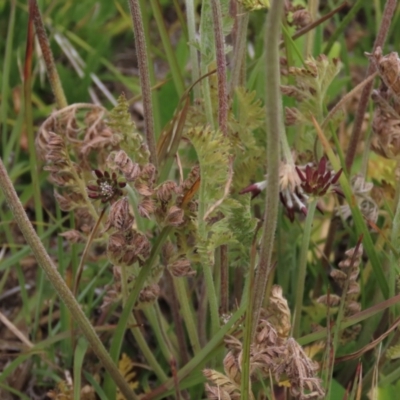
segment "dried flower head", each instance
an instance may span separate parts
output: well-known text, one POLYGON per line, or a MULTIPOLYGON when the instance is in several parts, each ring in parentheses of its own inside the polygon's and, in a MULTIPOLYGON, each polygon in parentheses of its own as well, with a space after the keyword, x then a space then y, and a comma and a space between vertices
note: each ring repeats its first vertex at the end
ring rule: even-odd
POLYGON ((123 150, 119 150, 119 151, 111 153, 107 159, 107 163, 109 167, 113 170, 118 169, 122 173, 125 178, 127 182, 132 182, 136 180, 140 176, 141 170, 140 165, 132 161, 130 157, 123 150))
POLYGON ((127 197, 123 197, 112 204, 106 221, 104 229, 107 230, 112 227, 119 231, 125 231, 131 228, 134 220, 134 216, 130 213, 129 204, 127 197))
POLYGON ((91 184, 87 186, 89 191, 88 196, 92 199, 100 199, 102 203, 112 202, 116 201, 119 197, 123 195, 123 191, 121 189, 126 186, 126 182, 118 182, 117 176, 115 172, 111 174, 107 171, 101 172, 103 171, 97 170, 92 171, 97 179, 96 181, 97 185, 91 184))
POLYGON ((378 46, 373 54, 366 53, 366 55, 370 57, 375 64, 382 80, 385 84, 391 91, 393 95, 397 97, 400 101, 400 60, 397 52, 392 52, 383 57, 382 48, 378 46))
POLYGON ((157 299, 160 293, 160 288, 158 284, 154 283, 150 285, 145 287, 141 290, 139 294, 138 303, 135 307, 141 307, 150 305, 154 303, 157 299))
POLYGON ((390 97, 390 92, 386 90, 374 90, 371 96, 374 102, 375 107, 372 124, 373 133, 374 133, 371 143, 372 150, 384 157, 390 159, 398 159, 400 156, 400 105, 397 100, 390 97))
MULTIPOLYGON (((366 182, 364 177, 360 175, 356 175, 352 177, 351 182, 352 192, 355 197, 358 206, 361 212, 365 218, 369 221, 376 222, 378 217, 379 208, 375 201, 371 197, 370 193, 373 188, 373 184, 370 182, 366 182)), ((345 220, 351 217, 352 214, 349 205, 345 204, 338 208, 337 213, 340 216, 345 220)))
POLYGON ((327 159, 324 157, 322 157, 317 167, 309 164, 306 165, 303 173, 297 166, 296 169, 298 174, 302 182, 301 186, 305 193, 316 197, 320 197, 326 194, 330 186, 336 184, 342 172, 341 168, 336 174, 332 171, 327 169, 327 159))
MULTIPOLYGON (((338 305, 343 298, 344 300, 344 315, 347 317, 353 315, 361 310, 361 304, 357 301, 360 295, 360 287, 357 281, 360 270, 360 265, 363 252, 363 247, 360 242, 357 246, 346 251, 346 258, 339 262, 338 269, 332 269, 330 275, 340 292, 341 297, 337 295, 333 294, 321 296, 318 300, 319 303, 333 307, 338 305)), ((341 338, 342 342, 347 342, 355 339, 359 332, 359 324, 346 329, 343 333, 341 338)))
POLYGON ((180 258, 167 266, 172 275, 176 277, 187 277, 191 276, 196 275, 196 271, 191 268, 191 264, 189 260, 185 258, 180 258))
MULTIPOLYGON (((297 166, 291 163, 281 163, 279 173, 280 199, 286 210, 291 221, 293 221, 295 212, 299 211, 307 216, 307 203, 310 195, 321 196, 325 194, 328 189, 332 184, 336 183, 339 178, 341 171, 335 174, 331 171, 327 169, 327 163, 325 158, 322 158, 319 164, 316 168, 309 164, 302 166, 297 166)), ((268 186, 268 176, 266 180, 252 184, 240 191, 240 194, 251 193, 253 198, 257 196, 263 190, 268 186)), ((337 189, 336 192, 340 193, 337 189)))

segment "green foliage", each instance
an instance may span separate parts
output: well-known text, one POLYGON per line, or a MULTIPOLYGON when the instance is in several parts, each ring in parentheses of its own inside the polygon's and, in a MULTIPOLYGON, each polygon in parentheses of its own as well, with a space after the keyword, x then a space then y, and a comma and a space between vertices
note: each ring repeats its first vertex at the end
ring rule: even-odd
POLYGON ((392 360, 400 358, 400 345, 396 345, 389 348, 386 353, 387 357, 392 360))
POLYGON ((234 175, 233 186, 236 190, 240 190, 248 185, 255 177, 257 171, 263 168, 265 151, 261 143, 256 140, 254 132, 265 124, 265 111, 263 106, 261 100, 256 98, 256 92, 250 92, 240 87, 235 90, 237 115, 229 114, 229 120, 230 138, 235 152, 234 175))
POLYGON ((122 150, 126 152, 130 158, 141 165, 143 165, 147 163, 149 159, 149 152, 143 140, 143 138, 137 130, 135 125, 129 112, 129 105, 123 93, 118 99, 118 104, 111 110, 107 124, 112 129, 115 136, 116 136, 122 150))
POLYGON ((186 136, 191 142, 195 148, 200 166, 201 180, 201 187, 200 192, 205 196, 200 199, 206 209, 222 197, 229 174, 229 167, 231 152, 231 146, 228 139, 219 131, 215 131, 207 126, 205 127, 196 127, 188 130, 186 136))
MULTIPOLYGON (((294 67, 289 68, 289 76, 296 82, 292 85, 283 85, 282 90, 284 94, 297 100, 297 107, 294 107, 286 109, 286 124, 305 127, 314 129, 310 115, 313 115, 319 123, 322 123, 328 102, 327 93, 329 87, 341 69, 341 62, 336 59, 330 59, 324 55, 320 55, 315 59, 311 57, 305 60, 305 66, 300 68, 294 67)), ((315 134, 308 131, 301 139, 306 143, 305 147, 297 149, 301 151, 312 149, 315 134)), ((339 119, 337 118, 332 121, 333 130, 338 126, 339 119)))
MULTIPOLYGON (((200 41, 191 44, 195 46, 202 54, 202 61, 203 65, 207 66, 215 60, 215 38, 211 6, 211 0, 204 0, 202 3, 201 19, 200 24, 200 41)), ((221 0, 220 3, 223 21, 223 31, 225 36, 231 32, 233 25, 233 20, 229 13, 229 6, 230 2, 227 0, 221 0)), ((231 50, 231 46, 225 46, 225 52, 227 53, 231 50)))

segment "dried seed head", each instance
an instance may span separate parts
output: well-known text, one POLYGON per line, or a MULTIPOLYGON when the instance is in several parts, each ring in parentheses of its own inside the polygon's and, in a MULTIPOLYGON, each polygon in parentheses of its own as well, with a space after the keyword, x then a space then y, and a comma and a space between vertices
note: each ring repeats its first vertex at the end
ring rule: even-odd
POLYGON ((231 352, 228 352, 223 361, 224 369, 226 376, 232 381, 238 384, 242 383, 241 382, 241 369, 236 356, 230 351, 231 352))
POLYGON ((156 189, 157 198, 161 201, 164 202, 169 202, 171 199, 173 195, 177 193, 177 186, 175 182, 171 181, 167 181, 163 183, 156 189))
POLYGON ((171 264, 168 265, 168 268, 172 275, 176 277, 187 277, 191 276, 196 275, 196 271, 191 268, 191 264, 189 260, 184 258, 180 258, 171 264))
POLYGON ((207 397, 207 399, 212 400, 240 400, 241 397, 240 392, 240 387, 233 382, 227 377, 221 373, 217 371, 209 369, 203 370, 203 375, 215 386, 211 386, 207 384, 205 386, 207 397))
POLYGON ((147 306, 152 304, 156 301, 158 297, 160 292, 160 288, 158 284, 154 283, 144 288, 140 291, 138 300, 139 304, 139 307, 143 306, 147 306))
POLYGON ((318 303, 323 304, 330 307, 334 307, 339 305, 341 300, 340 296, 333 294, 328 295, 324 295, 318 298, 317 301, 318 303))
POLYGON ((285 107, 285 125, 288 126, 292 126, 298 124, 300 120, 301 116, 301 115, 298 109, 294 107, 285 107))
POLYGON ((154 214, 155 210, 155 206, 154 202, 151 198, 147 197, 146 197, 139 203, 138 207, 138 211, 140 216, 150 219, 152 214, 154 214))
POLYGON ((76 230, 69 230, 58 235, 63 237, 70 243, 86 243, 86 240, 80 232, 76 230))
POLYGON ((136 180, 140 176, 141 170, 139 164, 132 161, 126 153, 125 151, 121 150, 116 152, 112 152, 107 159, 107 163, 111 169, 118 169, 123 175, 127 182, 132 182, 136 180))
POLYGON ((106 231, 112 227, 120 231, 125 231, 131 228, 134 220, 134 218, 130 212, 129 203, 127 197, 123 197, 111 205, 108 217, 104 227, 105 231, 106 231))
POLYGON ((275 284, 272 288, 268 306, 267 311, 269 315, 269 319, 272 324, 275 328, 279 337, 283 338, 288 338, 291 328, 291 315, 290 310, 288 306, 287 300, 283 297, 282 288, 275 284))
POLYGON ((176 227, 184 223, 184 211, 178 207, 174 205, 168 210, 165 222, 166 222, 167 225, 174 226, 176 227))
POLYGON ((311 16, 308 10, 303 8, 295 11, 292 16, 292 25, 293 25, 299 28, 302 28, 308 25, 312 22, 311 16))
POLYGON ((400 99, 400 60, 397 52, 392 52, 385 56, 383 56, 382 52, 382 48, 378 46, 375 51, 372 55, 367 53, 366 54, 371 57, 376 66, 381 78, 386 85, 392 92, 396 97, 400 99))

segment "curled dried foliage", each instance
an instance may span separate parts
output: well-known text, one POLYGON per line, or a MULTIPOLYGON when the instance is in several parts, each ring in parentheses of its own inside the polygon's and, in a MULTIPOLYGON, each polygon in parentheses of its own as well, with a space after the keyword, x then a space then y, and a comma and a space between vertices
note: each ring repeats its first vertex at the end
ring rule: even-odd
MULTIPOLYGON (((271 375, 278 384, 287 380, 290 386, 290 394, 297 399, 320 399, 324 397, 324 392, 321 386, 321 381, 315 376, 317 365, 307 355, 294 338, 289 337, 290 327, 290 312, 286 301, 282 295, 282 289, 278 286, 274 286, 267 310, 262 310, 256 331, 255 340, 250 349, 250 374, 252 380, 263 376, 268 382, 271 375)), ((242 342, 234 336, 228 336, 224 339, 229 351, 224 360, 224 375, 212 370, 207 370, 203 372, 212 385, 205 388, 209 399, 214 399, 215 393, 220 389, 224 390, 223 396, 236 395, 236 391, 240 389, 242 356, 242 342)))
MULTIPOLYGON (((363 252, 363 247, 360 243, 359 247, 352 248, 346 251, 346 258, 338 264, 339 269, 332 269, 330 275, 341 291, 345 289, 347 284, 347 289, 346 293, 341 293, 341 297, 333 294, 321 296, 317 301, 330 307, 334 307, 338 305, 343 297, 344 295, 344 315, 347 317, 351 316, 357 313, 361 310, 361 305, 358 301, 360 294, 360 287, 357 281, 360 271, 360 265, 363 252)), ((362 325, 354 325, 344 331, 341 338, 342 342, 348 342, 354 340, 358 335, 362 325)))
MULTIPOLYGON (((379 207, 373 199, 371 195, 372 190, 374 185, 370 182, 366 182, 364 177, 359 175, 352 176, 351 182, 352 192, 356 200, 358 206, 361 212, 366 219, 371 222, 376 223, 378 217, 379 207)), ((345 220, 349 219, 351 217, 352 213, 349 205, 346 204, 339 207, 336 214, 345 220)))
POLYGON ((130 230, 115 233, 109 236, 107 251, 110 261, 119 266, 127 266, 132 265, 136 262, 139 262, 139 265, 143 265, 145 260, 147 259, 150 253, 150 243, 145 235, 138 232, 133 229, 128 229, 130 230))

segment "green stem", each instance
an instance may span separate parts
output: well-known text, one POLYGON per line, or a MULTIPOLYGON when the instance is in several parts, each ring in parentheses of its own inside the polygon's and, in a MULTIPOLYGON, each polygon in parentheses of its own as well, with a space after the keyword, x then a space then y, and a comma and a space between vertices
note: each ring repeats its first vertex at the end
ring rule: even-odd
POLYGON ((10 209, 14 216, 24 237, 31 249, 38 263, 43 269, 54 288, 69 310, 74 319, 91 346, 93 350, 105 368, 115 381, 117 385, 127 399, 136 400, 136 397, 114 363, 80 306, 75 299, 45 249, 28 218, 9 177, 1 159, 0 160, 0 185, 10 209))
MULTIPOLYGON (((165 227, 158 236, 156 241, 152 247, 150 255, 146 263, 142 267, 138 276, 135 281, 135 285, 127 298, 116 329, 111 343, 110 354, 113 360, 118 360, 127 323, 130 322, 129 317, 132 313, 132 310, 136 302, 140 292, 156 261, 164 243, 173 228, 170 227, 165 227)), ((113 386, 112 376, 106 375, 104 382, 104 386, 109 392, 113 386)), ((142 342, 139 336, 135 337, 140 347, 145 350, 146 341, 142 342)), ((167 378, 164 372, 157 370, 159 374, 159 379, 162 381, 166 380, 167 378)))
POLYGON ((0 122, 2 129, 2 144, 3 152, 2 156, 5 157, 6 156, 5 151, 7 147, 7 143, 9 138, 7 134, 7 115, 9 102, 8 101, 10 76, 10 72, 13 59, 12 55, 15 20, 16 0, 12 0, 6 39, 6 44, 2 76, 2 83, 1 96, 2 100, 0 104, 0 122))
POLYGON ((159 0, 150 0, 153 12, 158 28, 161 38, 172 76, 179 98, 181 97, 185 89, 184 83, 178 63, 173 49, 171 43, 165 24, 159 0))
MULTIPOLYGON (((242 360, 241 395, 243 400, 247 400, 249 396, 250 382, 250 351, 252 340, 252 314, 248 308, 246 316, 243 344, 243 351, 242 360)), ((254 303, 254 289, 255 275, 256 253, 256 241, 258 229, 256 229, 251 250, 250 266, 243 293, 244 302, 246 305, 254 303)))
MULTIPOLYGON (((25 121, 28 139, 30 171, 32 183, 35 214, 38 235, 42 236, 44 231, 43 228, 43 215, 42 202, 40 188, 39 175, 37 158, 35 148, 34 138, 33 117, 31 97, 32 97, 32 72, 33 50, 34 41, 33 26, 33 22, 32 18, 34 13, 32 9, 34 2, 31 2, 30 16, 28 28, 26 49, 24 71, 24 99, 25 121)), ((35 337, 38 328, 41 309, 44 285, 44 277, 42 271, 39 269, 37 279, 37 285, 38 303, 35 309, 35 316, 32 331, 32 336, 35 337)))
POLYGON ((36 0, 30 0, 30 15, 33 17, 36 33, 41 49, 45 63, 48 76, 57 105, 57 108, 62 109, 68 105, 57 70, 55 64, 53 56, 48 39, 46 34, 38 5, 36 0))
POLYGON ((361 8, 365 2, 367 0, 358 0, 353 6, 347 14, 339 26, 335 31, 330 37, 327 44, 326 45, 323 52, 325 54, 329 54, 329 53, 333 46, 340 36, 344 31, 349 23, 353 20, 358 12, 361 8))
POLYGON ((139 0, 129 0, 129 4, 133 23, 134 37, 138 63, 143 100, 145 135, 150 154, 150 161, 157 169, 157 160, 156 145, 154 129, 153 109, 148 59, 145 36, 142 18, 142 14, 140 9, 139 0))
MULTIPOLYGON (((306 40, 305 53, 305 57, 312 56, 313 54, 315 30, 311 30, 311 31, 307 33, 306 40)), ((309 0, 308 3, 308 8, 311 18, 312 21, 316 20, 318 10, 319 6, 319 0, 309 0)))
POLYGON ((201 349, 201 347, 198 335, 197 330, 195 319, 191 311, 190 304, 188 300, 188 296, 184 281, 182 280, 185 278, 179 278, 173 277, 173 282, 180 306, 180 312, 183 318, 192 348, 195 355, 198 354, 201 349))
MULTIPOLYGON (((392 224, 392 228, 390 241, 392 245, 395 249, 399 249, 400 245, 400 241, 399 237, 400 233, 400 197, 398 194, 397 196, 398 203, 397 201, 396 209, 392 224)), ((389 284, 389 297, 393 297, 395 295, 396 283, 396 275, 398 275, 399 267, 398 262, 398 258, 392 250, 390 253, 389 278, 388 280, 389 284)), ((399 191, 399 187, 400 183, 398 180, 397 182, 397 191, 399 191)), ((399 167, 399 162, 396 166, 399 167)))
POLYGON ((241 75, 242 67, 245 62, 246 58, 247 30, 249 19, 249 12, 243 12, 243 7, 238 7, 238 14, 237 19, 238 23, 235 42, 234 49, 234 54, 231 61, 232 67, 230 87, 230 93, 232 97, 234 91, 240 84, 240 79, 241 75))
POLYGON ((279 44, 281 29, 281 22, 283 11, 283 2, 280 0, 273 0, 267 18, 267 23, 265 33, 265 91, 267 146, 267 157, 266 157, 268 177, 268 188, 267 192, 259 263, 254 290, 254 299, 251 310, 253 316, 252 321, 252 338, 254 335, 267 284, 270 268, 275 232, 277 223, 279 196, 280 145, 285 134, 283 119, 282 98, 280 88, 280 73, 279 44))
POLYGON ((318 200, 318 198, 313 199, 308 208, 308 211, 304 227, 301 246, 300 257, 298 265, 298 272, 296 286, 296 294, 295 303, 296 307, 295 311, 293 329, 293 337, 298 338, 300 334, 300 324, 303 300, 304 293, 304 289, 307 266, 307 254, 308 254, 312 225, 318 200))
MULTIPOLYGON (((197 82, 200 77, 198 56, 198 52, 196 48, 193 44, 196 40, 196 30, 195 13, 195 9, 194 0, 185 0, 186 8, 186 12, 188 31, 190 47, 191 72, 192 78, 192 83, 197 82)), ((200 89, 196 84, 193 90, 194 90, 194 98, 198 99, 201 97, 200 93, 200 89)))

